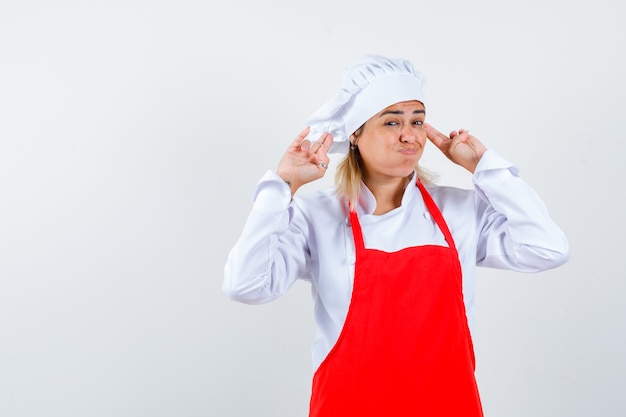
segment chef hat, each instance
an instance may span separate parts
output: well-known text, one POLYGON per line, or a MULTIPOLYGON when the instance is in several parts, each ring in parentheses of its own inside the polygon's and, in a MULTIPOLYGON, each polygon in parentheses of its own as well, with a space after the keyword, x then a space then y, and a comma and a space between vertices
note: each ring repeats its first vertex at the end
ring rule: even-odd
POLYGON ((320 108, 307 120, 306 125, 311 127, 309 138, 315 141, 324 131, 332 134, 334 141, 328 153, 347 153, 349 142, 349 137, 370 118, 385 108, 396 103, 411 100, 424 101, 424 76, 415 70, 409 61, 402 59, 392 59, 377 55, 366 55, 353 63, 344 71, 343 80, 340 88, 334 97, 320 108))

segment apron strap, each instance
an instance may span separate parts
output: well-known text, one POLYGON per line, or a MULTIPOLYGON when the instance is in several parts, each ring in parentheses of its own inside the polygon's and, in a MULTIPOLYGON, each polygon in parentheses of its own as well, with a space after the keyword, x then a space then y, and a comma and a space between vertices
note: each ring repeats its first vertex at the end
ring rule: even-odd
MULTIPOLYGON (((439 209, 419 178, 418 178, 416 182, 427 208, 438 226, 443 233, 444 237, 450 248, 456 251, 456 247, 450 231, 439 209)), ((356 249, 361 251, 365 249, 362 231, 356 210, 349 203, 349 213, 356 249)))
POLYGON ((417 180, 417 185, 420 191, 425 202, 427 208, 444 235, 444 237, 450 248, 456 251, 456 247, 450 231, 440 211, 429 194, 419 178, 417 180))
POLYGON ((349 208, 350 222, 352 229, 355 245, 355 249, 359 252, 363 252, 365 249, 364 243, 361 226, 355 209, 354 211, 351 206, 349 208))

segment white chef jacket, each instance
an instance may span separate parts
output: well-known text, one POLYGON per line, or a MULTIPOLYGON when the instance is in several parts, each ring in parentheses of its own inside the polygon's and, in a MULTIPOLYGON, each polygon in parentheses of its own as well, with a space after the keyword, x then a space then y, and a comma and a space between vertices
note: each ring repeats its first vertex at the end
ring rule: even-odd
MULTIPOLYGON (((224 291, 231 299, 250 304, 262 304, 283 295, 298 278, 311 282, 317 333, 312 349, 313 368, 317 368, 336 342, 346 317, 351 297, 355 260, 355 247, 347 208, 330 187, 309 194, 292 196, 288 185, 274 172, 268 171, 258 183, 253 194, 253 207, 239 239, 230 252, 225 267, 224 291)), ((524 272, 536 272, 556 267, 566 262, 569 256, 568 240, 554 222, 540 198, 518 175, 518 169, 490 148, 482 157, 473 176, 474 190, 432 185, 426 187, 447 223, 456 245, 462 267, 464 300, 471 328, 474 297, 475 270, 478 265, 524 272)), ((391 252, 407 247, 430 244, 447 246, 441 231, 431 217, 414 180, 405 189, 400 207, 381 215, 373 215, 376 203, 373 195, 363 183, 357 209, 366 247, 391 252)))

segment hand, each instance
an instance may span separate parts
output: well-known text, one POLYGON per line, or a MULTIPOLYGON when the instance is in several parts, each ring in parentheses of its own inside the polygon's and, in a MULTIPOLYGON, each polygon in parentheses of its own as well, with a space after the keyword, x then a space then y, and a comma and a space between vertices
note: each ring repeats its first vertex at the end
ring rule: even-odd
POLYGON ((285 181, 289 184, 293 195, 300 186, 318 179, 324 176, 328 167, 329 160, 327 152, 333 142, 332 134, 326 133, 322 134, 318 140, 312 144, 306 138, 311 128, 307 127, 300 133, 287 149, 280 161, 276 173, 285 181))
POLYGON ((487 149, 477 138, 469 134, 469 131, 462 129, 458 131, 452 131, 448 137, 434 128, 430 124, 425 124, 428 139, 436 146, 453 162, 465 168, 470 172, 474 173, 476 166, 487 149))

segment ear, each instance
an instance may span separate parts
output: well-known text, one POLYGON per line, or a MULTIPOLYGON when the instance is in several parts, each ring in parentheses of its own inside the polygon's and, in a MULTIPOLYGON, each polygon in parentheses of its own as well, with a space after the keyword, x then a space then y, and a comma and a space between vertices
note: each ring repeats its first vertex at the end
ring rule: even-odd
POLYGON ((354 134, 352 134, 349 138, 350 145, 350 149, 353 150, 357 149, 357 144, 358 138, 359 137, 354 134))
POLYGON ((351 146, 353 149, 356 148, 358 139, 361 136, 364 125, 363 125, 357 129, 352 135, 350 135, 349 139, 351 146))

